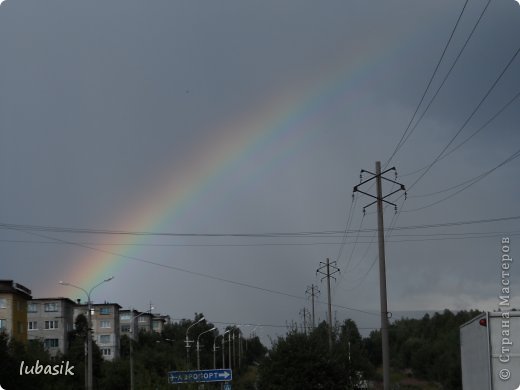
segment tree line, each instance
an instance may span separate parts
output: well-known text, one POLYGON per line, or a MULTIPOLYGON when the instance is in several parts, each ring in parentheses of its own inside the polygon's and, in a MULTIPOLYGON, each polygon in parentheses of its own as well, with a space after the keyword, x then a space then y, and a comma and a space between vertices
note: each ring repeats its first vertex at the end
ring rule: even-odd
MULTIPOLYGON (((191 343, 189 364, 184 341, 188 327, 191 327, 189 335, 191 340, 196 339, 199 334, 214 327, 212 323, 201 320, 203 314, 195 314, 194 320, 184 320, 166 325, 161 333, 140 331, 138 339, 134 341, 125 335, 121 336, 120 356, 112 361, 103 360, 100 350, 96 343, 92 342, 94 390, 128 390, 130 386, 130 343, 133 343, 134 389, 171 389, 172 385, 168 384, 168 371, 183 371, 197 368, 195 346, 191 343)), ((85 388, 85 348, 88 326, 86 317, 80 314, 75 321, 75 329, 68 334, 70 344, 67 353, 51 357, 40 340, 29 340, 26 344, 10 338, 6 333, 0 332, 0 385, 7 390, 15 389, 34 390, 68 390, 85 388), (74 366, 74 375, 19 375, 22 360, 25 367, 35 366, 38 361, 39 366, 59 365, 62 361, 74 366)), ((242 346, 240 368, 233 368, 233 388, 240 390, 254 389, 256 374, 252 376, 250 372, 264 356, 267 350, 261 343, 258 337, 245 337, 238 328, 234 328, 235 340, 235 363, 238 367, 238 340, 242 346)), ((219 335, 217 330, 203 334, 200 338, 200 369, 213 369, 216 362, 217 368, 222 368, 222 336, 218 337, 217 354, 213 354, 214 338, 219 335)), ((228 361, 229 346, 226 335, 225 349, 226 369, 228 361)), ((198 389, 197 385, 181 385, 184 390, 198 389)), ((206 389, 221 387, 205 385, 206 389)))
MULTIPOLYGON (((236 362, 233 371, 233 390, 274 390, 357 389, 369 380, 376 385, 382 381, 381 332, 375 329, 366 337, 362 337, 354 321, 349 319, 334 326, 332 345, 329 349, 328 326, 324 321, 313 329, 290 328, 286 335, 275 340, 269 350, 262 345, 258 337, 245 337, 235 328, 236 335, 240 335, 242 348, 240 366, 236 362)), ((419 319, 399 319, 390 324, 390 352, 393 384, 402 389, 438 389, 457 390, 462 388, 461 381, 459 326, 478 315, 478 311, 463 311, 454 313, 446 309, 443 313, 427 314, 419 319), (413 385, 405 381, 408 377, 418 381, 413 385)), ((121 339, 120 357, 111 361, 104 361, 97 345, 93 343, 94 389, 126 390, 130 388, 130 342, 133 347, 135 389, 168 389, 172 387, 167 382, 167 372, 196 369, 195 345, 190 348, 190 364, 188 362, 185 344, 186 331, 190 326, 190 339, 212 328, 213 324, 200 320, 203 314, 196 314, 194 320, 184 320, 166 325, 162 333, 141 332, 136 342, 124 335, 121 339)), ((0 333, 0 383, 5 389, 52 390, 85 388, 85 343, 87 332, 87 322, 85 316, 78 316, 74 331, 69 333, 70 347, 66 354, 50 357, 41 341, 35 340, 23 343, 11 339, 4 333, 0 333), (66 360, 75 366, 73 375, 18 375, 22 360, 27 367, 35 364, 54 365, 66 360)), ((217 338, 217 353, 213 354, 215 332, 201 334, 200 369, 222 368, 222 337, 217 338)), ((229 344, 226 337, 224 367, 228 367, 229 344)), ((196 389, 197 385, 182 385, 183 390, 196 389)), ((219 387, 206 385, 206 389, 219 387)))
MULTIPOLYGON (((336 324, 333 330, 333 346, 329 349, 328 338, 328 326, 324 321, 310 331, 300 330, 296 327, 275 342, 260 366, 258 385, 259 390, 353 389, 362 388, 369 380, 377 388, 382 381, 381 331, 375 329, 365 339, 361 336, 354 321, 347 320, 340 324, 336 324)), ((391 324, 389 330, 389 339, 393 387, 401 389, 435 389, 457 390, 462 389, 461 372, 459 326, 481 313, 477 311, 462 311, 454 313, 446 309, 443 313, 427 314, 420 319, 400 319, 391 324)))

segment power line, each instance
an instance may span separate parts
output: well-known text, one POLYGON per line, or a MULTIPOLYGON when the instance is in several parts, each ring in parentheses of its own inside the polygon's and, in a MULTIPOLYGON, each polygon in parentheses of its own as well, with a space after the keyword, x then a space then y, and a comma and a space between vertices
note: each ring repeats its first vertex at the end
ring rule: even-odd
POLYGON ((426 87, 405 130, 391 155, 385 163, 384 166, 385 168, 390 162, 399 150, 404 144, 406 136, 424 99, 433 81, 441 63, 444 57, 453 37, 463 15, 469 0, 466 0, 462 9, 452 30, 448 40, 445 45, 441 55, 438 61, 426 87))
MULTIPOLYGON (((255 243, 247 244, 150 244, 142 243, 138 244, 116 243, 104 243, 80 242, 77 244, 96 246, 137 246, 148 247, 146 246, 179 247, 231 247, 240 246, 245 247, 268 246, 297 246, 320 245, 342 245, 342 242, 299 243, 295 243, 253 244, 255 243)), ((446 234, 446 237, 435 238, 435 236, 444 234, 419 235, 392 235, 392 237, 411 237, 407 239, 396 239, 398 240, 388 239, 386 242, 390 243, 415 242, 458 240, 489 238, 500 237, 506 234, 512 236, 516 236, 520 234, 508 232, 496 233, 475 232, 477 233, 459 233, 466 236, 457 236, 457 233, 446 234), (431 238, 422 238, 414 239, 415 236, 425 236, 431 238)), ((0 243, 29 244, 70 245, 69 243, 61 242, 32 240, 20 240, 0 239, 0 243)), ((370 236, 360 236, 369 239, 368 241, 357 241, 357 244, 367 244, 367 250, 374 242, 374 235, 370 236)), ((359 266, 359 261, 352 268, 346 271, 351 271, 355 269, 359 266)), ((364 259, 366 254, 360 258, 364 259)))
POLYGON ((408 188, 410 190, 420 181, 439 160, 444 153, 458 136, 466 126, 480 108, 481 106, 494 89, 503 76, 515 59, 520 51, 520 46, 518 48, 495 80, 468 117, 452 138, 448 143, 441 151, 435 159, 430 163, 426 169, 408 188))
MULTIPOLYGON (((263 233, 259 234, 251 233, 245 233, 241 234, 235 233, 211 234, 201 233, 179 233, 157 232, 145 232, 147 233, 126 231, 122 235, 131 236, 135 235, 158 236, 187 237, 235 237, 266 238, 293 237, 298 238, 315 237, 322 237, 335 238, 342 237, 344 230, 330 230, 326 231, 308 232, 302 234, 302 232, 292 233, 288 232, 284 233, 263 233)), ((510 221, 520 219, 520 215, 514 216, 472 220, 447 222, 443 223, 401 226, 392 227, 392 230, 408 230, 423 229, 469 225, 510 221)), ((51 231, 57 233, 85 233, 85 229, 42 226, 40 225, 25 225, 0 223, 0 229, 8 230, 21 231, 28 233, 38 231, 51 231)), ((97 234, 118 235, 119 231, 99 230, 90 230, 90 234, 97 234)), ((365 228, 357 230, 348 230, 349 234, 360 232, 371 233, 378 230, 374 228, 365 228)), ((60 240, 52 236, 51 240, 60 240)), ((61 240, 65 243, 71 243, 66 240, 61 240)), ((189 244, 178 244, 181 245, 191 245, 189 244)), ((42 235, 40 237, 48 238, 42 235)), ((82 245, 80 242, 76 244, 82 245)))
POLYGON ((443 87, 455 66, 458 62, 462 54, 472 37, 475 31, 483 17, 491 1, 492 0, 488 0, 477 21, 473 27, 464 44, 458 53, 450 68, 444 77, 441 83, 428 103, 426 107, 419 118, 415 123, 408 134, 404 139, 401 146, 405 143, 414 131, 423 118, 442 88, 443 87))
MULTIPOLYGON (((469 184, 465 185, 464 187, 453 193, 437 201, 421 207, 413 209, 407 210, 403 210, 403 212, 410 212, 422 210, 431 207, 447 200, 453 197, 482 180, 490 174, 504 165, 505 165, 520 156, 520 149, 519 149, 505 160, 493 168, 477 176, 470 180, 469 184)), ((463 184, 460 184, 456 186, 457 188, 463 184)), ((441 192, 448 191, 445 190, 441 192)))
MULTIPOLYGON (((70 241, 44 235, 32 232, 25 232, 25 233, 47 239, 63 242, 73 246, 76 246, 122 258, 177 271, 222 282, 270 293, 284 296, 296 299, 306 301, 305 297, 277 290, 254 285, 252 284, 224 278, 186 269, 179 267, 165 264, 133 256, 126 255, 93 247, 70 241)), ((338 305, 332 305, 347 310, 348 310, 370 314, 376 314, 364 310, 338 305)))
MULTIPOLYGON (((520 97, 520 91, 519 91, 489 119, 481 126, 465 139, 451 149, 442 156, 438 161, 440 161, 446 158, 465 144, 479 133, 485 128, 492 122, 504 111, 514 102, 520 97)), ((401 178, 413 175, 422 171, 426 169, 429 165, 425 165, 424 167, 417 169, 413 171, 400 176, 401 178)))
POLYGON ((355 205, 357 201, 357 198, 355 198, 354 194, 353 194, 351 203, 347 219, 346 227, 345 228, 342 243, 339 249, 337 257, 337 260, 340 261, 343 250, 347 239, 348 231, 349 231, 353 213, 352 212, 353 208, 355 208, 355 205))

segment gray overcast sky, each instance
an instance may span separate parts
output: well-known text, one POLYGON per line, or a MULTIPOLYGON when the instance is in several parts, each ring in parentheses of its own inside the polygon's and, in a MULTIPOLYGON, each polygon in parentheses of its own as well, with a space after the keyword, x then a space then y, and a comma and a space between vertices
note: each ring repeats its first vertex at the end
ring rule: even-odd
MULTIPOLYGON (((202 234, 343 231, 351 215, 345 247, 341 247, 342 235, 302 237, 223 237, 104 235, 1 228, 0 233, 1 277, 27 285, 35 297, 64 296, 76 299, 82 294, 56 284, 62 279, 86 288, 113 274, 116 279, 94 291, 94 301, 113 301, 144 310, 151 300, 158 311, 176 318, 192 318, 195 312, 203 312, 209 321, 283 325, 298 318, 308 285, 319 284, 324 302, 326 290, 315 273, 320 261, 337 260, 342 272, 334 286, 336 319, 353 318, 361 328, 378 327, 378 316, 344 309, 348 307, 377 313, 379 306, 377 247, 371 232, 354 232, 377 227, 373 205, 363 218, 362 207, 372 201, 360 195, 353 203, 351 195, 362 168, 373 172, 375 160, 386 161, 403 135, 463 7, 462 0, 310 1, 109 1, 7 0, 0 7, 0 223, 113 230, 202 234), (269 292, 224 281, 217 278, 276 291, 269 292)), ((520 160, 512 160, 469 188, 433 206, 418 210, 462 189, 421 196, 456 186, 497 166, 520 149, 519 104, 516 100, 465 144, 432 167, 415 185, 420 173, 406 175, 431 163, 462 128, 448 150, 468 138, 520 91, 520 58, 516 58, 465 127, 461 127, 520 46, 520 6, 513 0, 492 1, 454 69, 425 115, 391 161, 410 191, 397 216, 387 208, 385 225, 411 226, 520 216, 518 173, 520 160)), ((498 304, 500 236, 510 236, 515 257, 519 220, 424 229, 395 230, 386 238, 389 310, 397 313, 419 310, 495 309, 498 304)), ((419 114, 424 110, 488 1, 470 0, 419 114)), ((520 265, 512 266, 513 304, 519 307, 520 265)), ((264 327, 259 334, 282 334, 286 329, 264 327)), ((325 319, 325 304, 318 304, 317 315, 325 319)))

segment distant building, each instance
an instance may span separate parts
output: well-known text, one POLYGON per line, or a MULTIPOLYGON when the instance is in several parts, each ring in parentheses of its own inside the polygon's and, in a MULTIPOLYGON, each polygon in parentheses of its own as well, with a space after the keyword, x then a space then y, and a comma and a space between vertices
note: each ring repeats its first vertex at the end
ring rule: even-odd
POLYGON ((69 347, 69 340, 68 333, 74 329, 73 317, 75 302, 67 298, 60 297, 56 298, 43 298, 33 299, 28 302, 27 315, 28 340, 41 340, 46 348, 53 357, 59 352, 66 353, 69 347))
POLYGON ((170 316, 168 315, 153 314, 152 321, 152 330, 157 333, 162 333, 166 324, 170 324, 171 322, 170 316))
POLYGON ((121 335, 126 335, 135 340, 137 339, 140 331, 161 333, 163 331, 165 324, 169 324, 171 321, 169 315, 152 314, 148 312, 140 312, 134 309, 132 310, 127 309, 123 310, 120 310, 121 335), (135 334, 131 335, 133 331, 135 334))
POLYGON ((138 333, 138 328, 137 323, 140 312, 136 310, 125 309, 119 311, 120 325, 120 332, 121 336, 125 335, 133 339, 137 339, 138 333))
MULTIPOLYGON (((120 312, 121 306, 116 303, 106 303, 102 304, 91 304, 92 310, 91 315, 92 319, 93 339, 99 347, 105 360, 112 360, 119 357, 120 351, 120 312)), ((87 319, 88 317, 88 305, 83 304, 81 305, 77 305, 74 311, 74 319, 80 314, 84 314, 87 319)))
POLYGON ((6 332, 11 337, 19 341, 27 341, 27 302, 32 298, 30 290, 21 284, 15 283, 11 280, 0 280, 0 331, 6 332))
POLYGON ((142 331, 146 332, 150 332, 152 331, 153 323, 153 314, 152 314, 148 312, 142 312, 144 313, 140 313, 138 318, 137 319, 137 328, 138 332, 142 331))

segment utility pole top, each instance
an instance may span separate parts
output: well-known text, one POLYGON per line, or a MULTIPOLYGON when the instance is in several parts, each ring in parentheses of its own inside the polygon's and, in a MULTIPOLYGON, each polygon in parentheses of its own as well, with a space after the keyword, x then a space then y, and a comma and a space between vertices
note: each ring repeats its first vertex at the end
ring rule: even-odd
POLYGON ((328 303, 328 311, 329 333, 329 350, 332 351, 332 325, 331 302, 330 279, 332 278, 336 279, 333 275, 340 272, 339 268, 336 266, 337 262, 336 261, 330 262, 328 257, 325 262, 319 262, 323 265, 317 269, 316 273, 326 275, 320 280, 327 279, 328 303), (325 271, 322 270, 325 269, 325 271))

